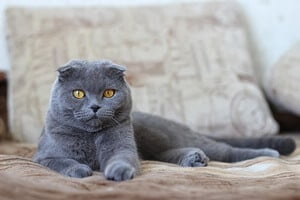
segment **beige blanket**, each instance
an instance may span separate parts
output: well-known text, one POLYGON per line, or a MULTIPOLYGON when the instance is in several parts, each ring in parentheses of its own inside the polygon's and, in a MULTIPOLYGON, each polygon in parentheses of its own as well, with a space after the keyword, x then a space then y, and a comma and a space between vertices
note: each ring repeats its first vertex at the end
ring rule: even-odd
POLYGON ((95 172, 91 177, 80 179, 64 177, 31 161, 30 159, 34 152, 35 147, 31 145, 12 143, 2 143, 0 146, 0 199, 16 199, 29 200, 41 199, 45 200, 50 199, 84 199, 88 200, 99 199, 200 199, 300 199, 300 148, 297 149, 295 153, 287 157, 275 158, 262 157, 242 162, 232 164, 217 162, 210 162, 208 167, 200 168, 183 168, 172 164, 150 161, 142 161, 142 167, 140 175, 133 180, 122 182, 114 182, 105 180, 101 173, 95 172))

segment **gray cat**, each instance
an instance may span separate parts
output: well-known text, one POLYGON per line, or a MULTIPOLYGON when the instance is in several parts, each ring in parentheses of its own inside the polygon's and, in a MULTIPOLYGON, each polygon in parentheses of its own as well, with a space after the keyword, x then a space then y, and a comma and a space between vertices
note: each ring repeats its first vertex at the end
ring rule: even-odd
POLYGON ((125 68, 107 61, 95 61, 73 60, 58 69, 59 75, 53 86, 51 94, 50 105, 47 113, 45 126, 39 142, 34 161, 39 163, 64 175, 72 177, 84 177, 92 175, 93 170, 102 171, 107 179, 119 181, 133 178, 139 172, 139 158, 173 163, 187 167, 197 167, 206 166, 209 159, 218 161, 233 162, 254 158, 260 156, 267 156, 278 157, 279 153, 287 155, 295 149, 295 143, 292 139, 286 138, 237 139, 214 139, 203 136, 184 125, 153 115, 137 112, 131 113, 132 103, 130 90, 123 77, 125 68))

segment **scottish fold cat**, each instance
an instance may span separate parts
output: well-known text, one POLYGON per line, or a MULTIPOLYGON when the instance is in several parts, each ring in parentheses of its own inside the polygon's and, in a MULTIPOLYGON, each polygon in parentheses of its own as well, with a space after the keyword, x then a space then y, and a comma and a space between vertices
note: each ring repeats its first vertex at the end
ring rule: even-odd
POLYGON ((103 172, 107 179, 118 181, 132 179, 139 171, 139 159, 147 159, 173 163, 186 167, 199 167, 206 166, 209 160, 229 162, 235 162, 260 156, 267 156, 278 157, 280 153, 285 155, 291 153, 295 148, 295 143, 292 139, 276 137, 271 138, 229 139, 215 139, 206 137, 184 125, 161 117, 139 112, 131 112, 132 104, 130 89, 124 79, 125 68, 109 61, 97 61, 73 60, 58 69, 58 76, 53 86, 44 128, 39 142, 37 151, 34 157, 34 161, 67 176, 80 178, 90 176, 94 170, 103 172))

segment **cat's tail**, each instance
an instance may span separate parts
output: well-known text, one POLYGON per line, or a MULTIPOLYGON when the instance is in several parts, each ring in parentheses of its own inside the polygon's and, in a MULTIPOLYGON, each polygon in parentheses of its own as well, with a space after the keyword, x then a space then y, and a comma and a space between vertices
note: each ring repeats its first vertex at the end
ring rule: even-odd
POLYGON ((293 152, 296 148, 296 143, 294 139, 286 137, 265 137, 261 138, 211 138, 219 142, 223 142, 228 144, 234 147, 247 148, 257 148, 255 149, 262 148, 271 148, 277 150, 280 154, 285 155, 287 155, 293 152))

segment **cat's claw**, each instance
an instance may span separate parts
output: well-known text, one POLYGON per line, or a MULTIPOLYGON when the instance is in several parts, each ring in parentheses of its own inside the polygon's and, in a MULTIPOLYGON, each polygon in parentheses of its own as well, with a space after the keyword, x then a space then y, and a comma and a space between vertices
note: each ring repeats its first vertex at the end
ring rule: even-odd
POLYGON ((91 168, 88 166, 84 164, 79 164, 72 166, 66 169, 63 174, 70 177, 81 178, 89 176, 91 176, 93 172, 91 168))
POLYGON ((132 179, 134 176, 136 171, 134 167, 123 161, 118 161, 108 164, 104 172, 104 175, 108 180, 121 181, 132 179))
POLYGON ((200 150, 192 150, 184 155, 182 159, 180 161, 179 165, 183 166, 184 167, 203 167, 207 166, 209 159, 205 154, 204 152, 199 149, 200 150))

